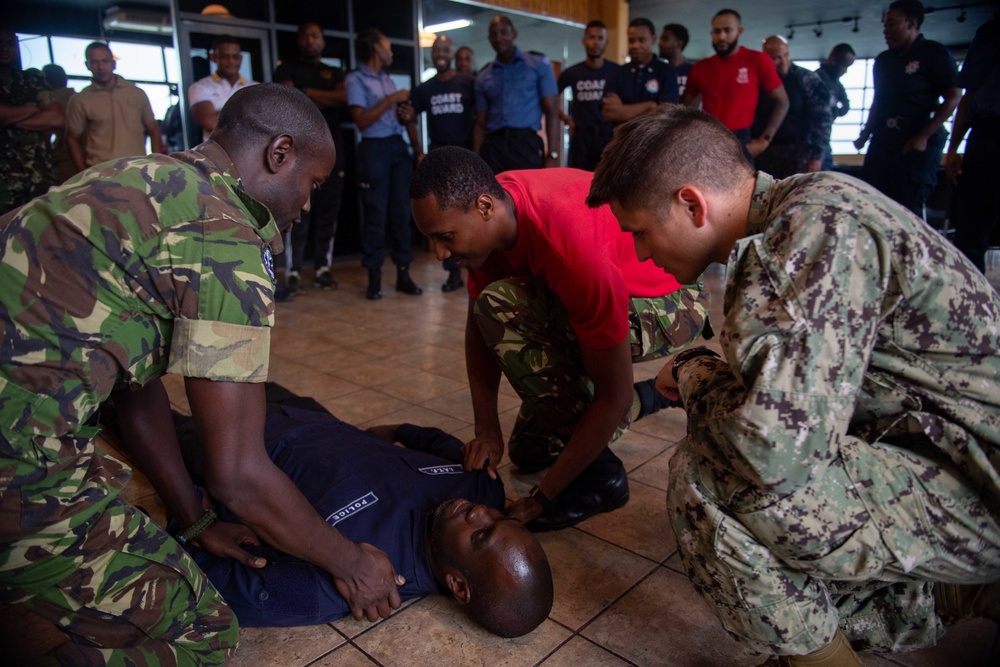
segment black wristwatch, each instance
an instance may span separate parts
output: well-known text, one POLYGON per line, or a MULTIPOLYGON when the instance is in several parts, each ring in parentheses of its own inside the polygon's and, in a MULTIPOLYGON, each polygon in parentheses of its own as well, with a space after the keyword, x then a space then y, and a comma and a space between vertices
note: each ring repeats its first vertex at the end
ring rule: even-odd
POLYGON ((702 346, 688 349, 677 354, 674 358, 671 370, 671 374, 675 382, 679 382, 678 377, 678 371, 681 365, 694 358, 702 356, 710 356, 718 358, 719 356, 717 353, 706 347, 702 346))

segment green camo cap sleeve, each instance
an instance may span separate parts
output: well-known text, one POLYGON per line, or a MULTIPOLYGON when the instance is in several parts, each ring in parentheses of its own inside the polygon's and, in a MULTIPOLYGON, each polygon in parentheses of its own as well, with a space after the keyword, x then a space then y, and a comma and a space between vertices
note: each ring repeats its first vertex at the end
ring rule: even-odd
POLYGON ((261 327, 200 320, 178 319, 175 324, 172 336, 170 360, 167 371, 186 377, 195 377, 228 382, 262 382, 267 379, 270 341, 270 329, 261 327))

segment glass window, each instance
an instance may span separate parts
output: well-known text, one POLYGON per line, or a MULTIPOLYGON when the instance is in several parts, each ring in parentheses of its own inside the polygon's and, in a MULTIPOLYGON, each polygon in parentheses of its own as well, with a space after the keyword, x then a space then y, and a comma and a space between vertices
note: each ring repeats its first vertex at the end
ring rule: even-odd
POLYGON ((181 80, 179 59, 178 59, 176 51, 173 47, 167 47, 163 49, 166 69, 166 77, 169 82, 178 82, 181 80))
POLYGON ((115 41, 110 46, 116 58, 116 73, 128 80, 157 81, 165 80, 162 46, 115 41))
POLYGON ((160 84, 140 83, 136 85, 146 93, 149 99, 155 118, 159 119, 163 119, 167 110, 177 99, 171 99, 168 84, 160 84))
POLYGON ((69 76, 75 75, 90 78, 90 73, 85 64, 85 49, 93 40, 52 36, 51 41, 52 51, 54 62, 62 66, 69 76))
POLYGON ((47 37, 38 35, 16 34, 19 44, 21 68, 26 69, 33 68, 40 69, 45 65, 51 62, 47 37))

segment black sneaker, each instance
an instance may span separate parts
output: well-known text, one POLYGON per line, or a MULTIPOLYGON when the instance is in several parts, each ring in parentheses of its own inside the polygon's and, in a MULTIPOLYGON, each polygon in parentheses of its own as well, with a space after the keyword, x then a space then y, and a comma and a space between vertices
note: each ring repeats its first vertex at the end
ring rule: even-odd
POLYGON ((274 292, 274 297, 275 301, 280 302, 287 302, 292 300, 293 296, 286 288, 279 284, 276 284, 274 292))
POLYGON ((290 293, 295 294, 303 292, 300 276, 297 271, 290 271, 286 278, 285 287, 290 293))
POLYGON ((317 286, 325 290, 336 290, 339 286, 327 267, 322 267, 318 272, 316 276, 315 283, 317 286))
POLYGON ((378 300, 382 298, 381 285, 381 271, 377 269, 368 269, 368 275, 369 279, 368 286, 366 290, 366 299, 371 300, 378 300))

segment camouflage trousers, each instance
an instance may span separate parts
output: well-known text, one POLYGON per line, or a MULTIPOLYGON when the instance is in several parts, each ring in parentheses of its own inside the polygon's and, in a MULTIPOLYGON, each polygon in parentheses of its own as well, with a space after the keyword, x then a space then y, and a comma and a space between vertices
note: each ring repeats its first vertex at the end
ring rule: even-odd
POLYGON ((52 444, 35 448, 29 438, 0 434, 0 472, 5 482, 0 505, 0 606, 20 604, 67 632, 71 640, 60 645, 47 661, 68 665, 165 665, 222 664, 238 643, 238 627, 233 612, 180 545, 140 511, 115 495, 126 477, 120 464, 96 451, 92 442, 78 438, 79 452, 58 461, 46 460, 39 452, 70 451, 72 446, 59 448, 54 438, 36 438, 52 444))
MULTIPOLYGON (((594 386, 584 367, 579 342, 570 325, 566 308, 543 280, 536 278, 511 278, 491 283, 475 301, 474 317, 488 347, 494 351, 500 368, 522 400, 520 411, 509 439, 509 456, 515 464, 531 469, 549 466, 561 452, 582 415, 593 400, 594 386)), ((689 285, 667 296, 629 299, 629 339, 633 363, 670 355, 690 345, 703 331, 710 337, 711 331, 708 319, 708 294, 698 285, 689 285)), ((629 427, 627 416, 613 436, 612 443, 629 427)))
POLYGON ((759 498, 746 480, 739 479, 711 442, 687 437, 671 459, 667 504, 683 563, 694 586, 713 609, 727 631, 747 647, 761 654, 802 655, 827 645, 839 627, 855 649, 906 651, 933 646, 944 632, 934 607, 933 581, 973 585, 1000 579, 1000 525, 996 516, 946 457, 922 456, 933 448, 911 449, 878 442, 872 444, 847 436, 841 440, 840 454, 815 483, 776 500, 745 502, 746 497, 759 498), (907 526, 905 531, 884 529, 891 524, 907 526))

